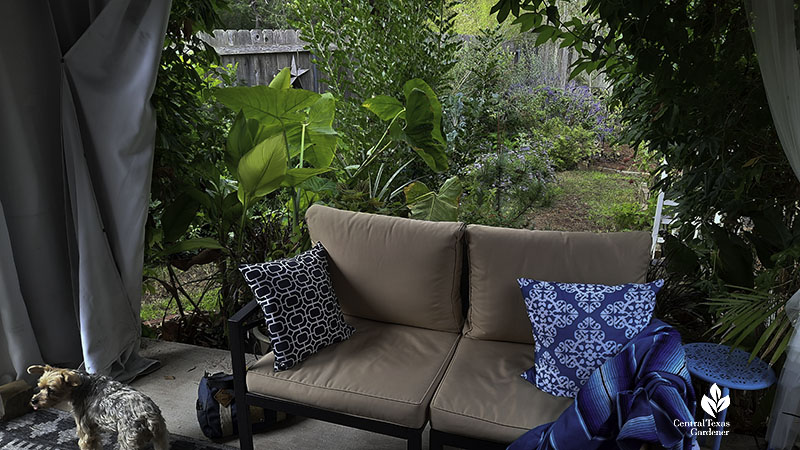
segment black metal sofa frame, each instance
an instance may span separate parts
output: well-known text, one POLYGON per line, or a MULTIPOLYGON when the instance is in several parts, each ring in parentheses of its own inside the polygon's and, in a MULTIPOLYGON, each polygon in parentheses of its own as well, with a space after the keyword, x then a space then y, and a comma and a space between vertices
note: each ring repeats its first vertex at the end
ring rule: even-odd
POLYGON ((249 392, 246 385, 245 339, 247 331, 261 324, 262 319, 251 319, 261 310, 255 300, 249 303, 229 319, 230 346, 232 357, 232 366, 234 379, 235 399, 237 406, 237 422, 248 426, 238 426, 240 446, 241 450, 253 450, 253 444, 252 428, 250 425, 249 406, 256 406, 271 410, 319 420, 400 438, 407 440, 407 450, 422 450, 422 436, 424 428, 415 429, 349 415, 272 398, 249 392))

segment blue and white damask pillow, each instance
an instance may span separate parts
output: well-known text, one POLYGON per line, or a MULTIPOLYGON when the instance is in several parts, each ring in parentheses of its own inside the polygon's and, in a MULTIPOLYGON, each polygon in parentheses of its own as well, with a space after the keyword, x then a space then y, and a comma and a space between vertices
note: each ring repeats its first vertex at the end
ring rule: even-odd
POLYGON ((332 285, 328 269, 327 252, 319 242, 313 248, 294 257, 265 263, 239 265, 241 271, 263 311, 275 359, 274 366, 275 372, 289 369, 328 345, 348 339, 354 333, 354 328, 346 323, 332 285))
POLYGON ((535 365, 523 373, 522 377, 543 391, 558 396, 575 398, 579 390, 594 370, 619 352, 623 346, 649 324, 655 307, 656 295, 665 282, 660 280, 645 284, 627 284, 611 286, 598 284, 564 283, 549 282, 520 278, 518 282, 522 291, 535 342, 535 365))

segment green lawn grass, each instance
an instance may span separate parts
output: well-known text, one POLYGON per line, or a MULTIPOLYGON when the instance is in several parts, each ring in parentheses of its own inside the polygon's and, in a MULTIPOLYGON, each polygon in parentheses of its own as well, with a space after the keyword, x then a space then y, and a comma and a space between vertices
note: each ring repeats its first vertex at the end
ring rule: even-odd
MULTIPOLYGON (((207 280, 213 270, 211 267, 195 266, 185 273, 176 269, 176 274, 186 291, 198 305, 202 311, 214 311, 218 309, 219 286, 209 286, 208 291, 203 295, 207 280)), ((179 314, 179 308, 169 292, 163 288, 161 284, 151 279, 145 282, 145 288, 140 315, 143 322, 154 320, 160 321, 163 317, 179 314)), ((180 298, 185 312, 189 313, 194 311, 194 307, 182 294, 180 298)), ((161 279, 168 279, 167 272, 164 268, 155 271, 153 275, 161 279)))
MULTIPOLYGON (((158 320, 161 321, 162 317, 179 314, 179 310, 175 301, 171 298, 164 294, 166 296, 154 298, 147 302, 142 302, 141 313, 141 317, 142 321, 158 320)), ((204 311, 215 311, 218 307, 218 302, 217 293, 219 289, 215 288, 207 294, 199 304, 200 309, 204 311)), ((194 307, 181 297, 185 312, 190 312, 194 311, 194 307)))
POLYGON ((531 228, 538 229, 568 231, 607 231, 648 230, 652 226, 653 214, 651 203, 647 198, 647 176, 594 170, 575 170, 558 173, 558 186, 552 206, 534 209, 529 217, 531 228))

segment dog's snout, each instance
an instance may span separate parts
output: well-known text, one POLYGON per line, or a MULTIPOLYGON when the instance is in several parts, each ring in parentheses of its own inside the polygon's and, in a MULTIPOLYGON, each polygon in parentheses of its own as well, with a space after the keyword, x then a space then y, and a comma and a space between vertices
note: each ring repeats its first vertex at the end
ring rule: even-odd
POLYGON ((41 400, 40 398, 42 389, 40 387, 36 386, 33 390, 33 395, 31 399, 31 405, 35 406, 39 404, 41 400))
POLYGON ((30 406, 35 410, 39 409, 40 405, 40 397, 37 391, 37 394, 33 395, 30 401, 30 406))

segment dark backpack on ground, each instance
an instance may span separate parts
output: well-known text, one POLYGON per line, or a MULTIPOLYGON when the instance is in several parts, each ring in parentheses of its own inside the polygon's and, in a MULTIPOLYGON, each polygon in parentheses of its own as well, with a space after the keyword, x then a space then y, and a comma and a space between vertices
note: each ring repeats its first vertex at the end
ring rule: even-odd
MULTIPOLYGON (((238 434, 237 416, 237 406, 235 402, 233 376, 220 372, 212 375, 206 373, 200 381, 198 389, 198 397, 196 406, 199 425, 204 435, 211 439, 222 439, 229 438, 238 434)), ((254 433, 264 431, 278 422, 286 418, 286 414, 250 406, 250 417, 254 433)))

